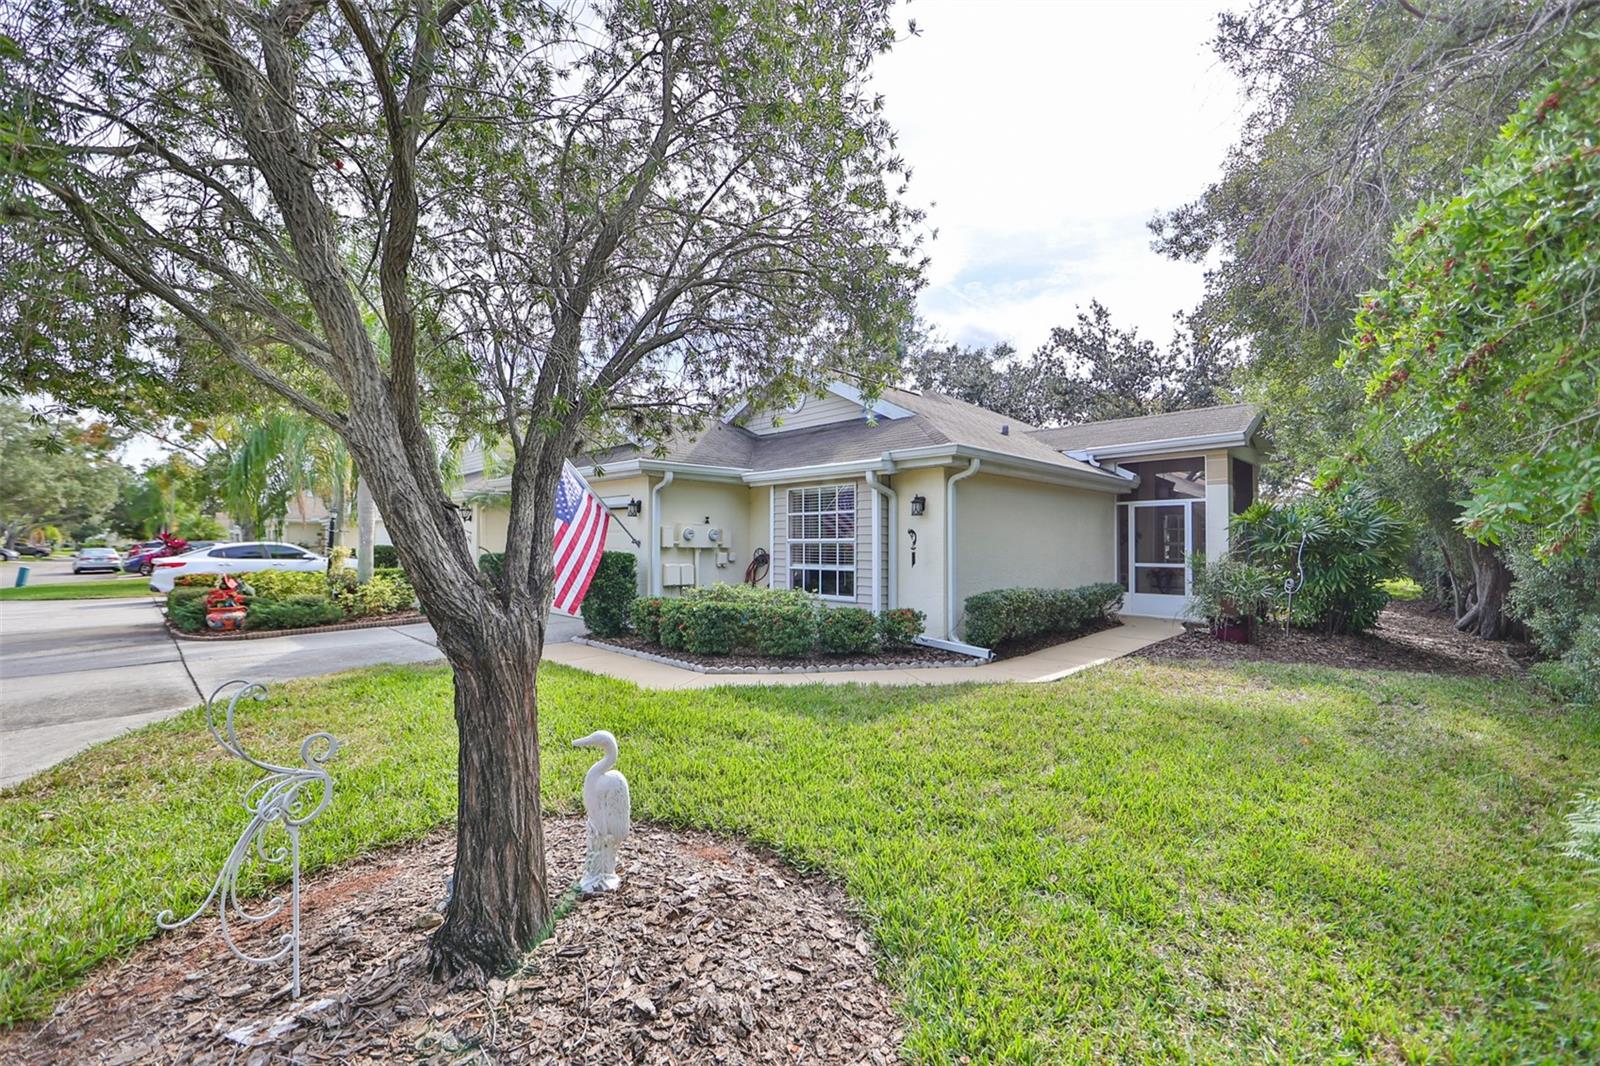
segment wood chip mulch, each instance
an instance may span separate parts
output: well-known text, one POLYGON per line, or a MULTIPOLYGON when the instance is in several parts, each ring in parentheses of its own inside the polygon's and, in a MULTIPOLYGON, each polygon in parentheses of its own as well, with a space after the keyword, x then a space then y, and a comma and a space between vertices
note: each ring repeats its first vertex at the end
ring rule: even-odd
POLYGON ((1285 628, 1275 624, 1259 626, 1256 643, 1238 644, 1219 641, 1204 627, 1190 627, 1185 633, 1134 652, 1131 657, 1158 660, 1264 661, 1321 665, 1366 670, 1404 671, 1471 676, 1511 676, 1521 672, 1534 655, 1528 645, 1515 642, 1489 642, 1456 630, 1450 611, 1422 601, 1395 601, 1385 608, 1372 632, 1358 635, 1330 635, 1285 628))
MULTIPOLYGON (((621 891, 579 900, 516 974, 475 990, 450 990, 425 976, 427 936, 442 919, 435 909, 453 861, 453 834, 354 861, 309 878, 303 896, 303 994, 298 1002, 288 998, 288 963, 261 968, 238 961, 222 945, 214 916, 152 940, 124 962, 106 965, 60 1004, 47 1024, 0 1034, 0 1062, 243 1064, 292 1063, 635 1063, 894 1062, 901 1033, 888 990, 877 980, 871 945, 836 886, 733 842, 703 834, 636 825, 620 856, 621 891)), ((584 844, 581 819, 546 818, 548 860, 553 882, 565 884, 581 867, 584 844)), ((240 941, 259 953, 280 930, 269 922, 240 941)))

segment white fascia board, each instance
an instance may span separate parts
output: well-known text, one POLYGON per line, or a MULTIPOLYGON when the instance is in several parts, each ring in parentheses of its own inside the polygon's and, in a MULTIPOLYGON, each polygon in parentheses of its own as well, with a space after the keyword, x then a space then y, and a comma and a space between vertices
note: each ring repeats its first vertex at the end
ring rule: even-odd
POLYGON ((951 459, 978 458, 984 461, 983 472, 1120 493, 1127 490, 1128 484, 1125 479, 1108 471, 1104 472, 1080 470, 999 451, 967 445, 942 445, 915 449, 897 450, 889 453, 895 462, 943 456, 951 459))
POLYGON ((863 475, 869 470, 888 473, 893 466, 886 466, 880 456, 874 458, 790 468, 746 472, 743 476, 745 483, 752 485, 766 485, 787 482, 815 480, 851 474, 863 475))

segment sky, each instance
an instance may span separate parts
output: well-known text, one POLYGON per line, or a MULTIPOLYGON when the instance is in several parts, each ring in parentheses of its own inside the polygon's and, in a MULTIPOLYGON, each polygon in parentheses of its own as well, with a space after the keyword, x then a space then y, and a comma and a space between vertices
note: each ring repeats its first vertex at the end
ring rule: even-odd
POLYGON ((1170 262, 1149 249, 1151 215, 1193 200, 1217 174, 1239 126, 1237 81, 1209 50, 1220 5, 1206 0, 1119 0, 914 0, 898 9, 897 23, 915 18, 919 31, 880 60, 874 78, 913 174, 910 198, 929 206, 932 263, 919 311, 946 339, 972 345, 1007 340, 1026 353, 1045 341, 1051 326, 1073 322, 1074 308, 1095 298, 1110 307, 1114 321, 1163 343, 1171 336, 1173 313, 1193 307, 1202 292, 1202 266, 1170 262))

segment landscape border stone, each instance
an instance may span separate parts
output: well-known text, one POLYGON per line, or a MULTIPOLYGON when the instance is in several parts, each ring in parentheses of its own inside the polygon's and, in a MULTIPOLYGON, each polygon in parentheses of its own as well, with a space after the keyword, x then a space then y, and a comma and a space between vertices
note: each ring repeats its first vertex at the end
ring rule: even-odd
POLYGON ((767 675, 854 672, 888 669, 967 668, 983 665, 985 660, 976 658, 958 662, 933 662, 920 660, 885 658, 882 662, 829 664, 808 663, 803 665, 762 667, 748 666, 732 666, 717 668, 661 654, 625 647, 587 636, 572 637, 570 643, 594 648, 674 667, 697 673, 710 675, 753 674, 767 675))

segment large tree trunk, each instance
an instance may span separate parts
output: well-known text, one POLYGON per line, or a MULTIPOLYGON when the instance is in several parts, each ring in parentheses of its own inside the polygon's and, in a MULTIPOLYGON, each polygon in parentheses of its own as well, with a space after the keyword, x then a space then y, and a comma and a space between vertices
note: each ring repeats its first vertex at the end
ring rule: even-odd
POLYGON ((455 710, 459 738, 457 844, 454 893, 444 923, 432 941, 429 966, 437 976, 474 984, 510 968, 526 953, 551 922, 541 820, 536 677, 545 628, 535 612, 500 607, 474 625, 452 624, 440 631, 440 643, 454 670, 455 710))
POLYGON ((1505 612, 1505 600, 1511 586, 1512 576, 1499 551, 1492 546, 1468 541, 1467 554, 1472 566, 1475 600, 1472 606, 1457 622, 1458 628, 1487 640, 1506 640, 1515 636, 1519 628, 1514 620, 1505 612))

